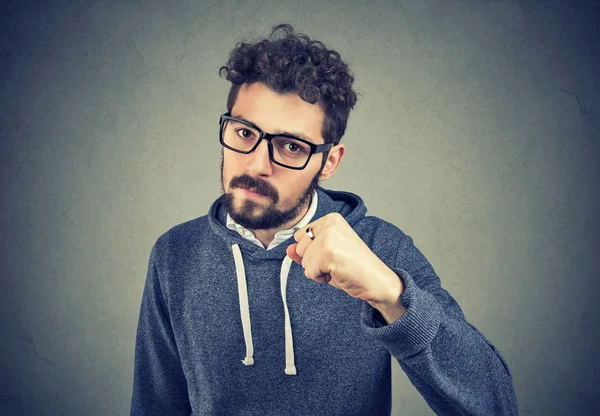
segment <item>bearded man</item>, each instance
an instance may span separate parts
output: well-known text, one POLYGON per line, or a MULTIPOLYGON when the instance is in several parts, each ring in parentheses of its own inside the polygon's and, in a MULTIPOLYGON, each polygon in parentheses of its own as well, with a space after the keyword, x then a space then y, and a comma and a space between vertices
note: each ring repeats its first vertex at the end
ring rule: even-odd
POLYGON ((395 359, 435 413, 446 415, 517 415, 517 407, 511 374, 501 354, 465 317, 458 304, 441 286, 439 277, 411 239, 396 226, 367 214, 362 198, 351 193, 327 190, 318 185, 337 171, 346 150, 340 143, 357 96, 352 87, 354 78, 339 54, 305 35, 295 33, 288 24, 275 27, 269 38, 253 43, 238 43, 221 72, 231 84, 226 113, 220 116, 219 140, 223 147, 221 170, 223 192, 206 215, 175 226, 159 237, 152 249, 141 307, 136 343, 132 415, 389 415, 391 410, 391 356, 395 359))

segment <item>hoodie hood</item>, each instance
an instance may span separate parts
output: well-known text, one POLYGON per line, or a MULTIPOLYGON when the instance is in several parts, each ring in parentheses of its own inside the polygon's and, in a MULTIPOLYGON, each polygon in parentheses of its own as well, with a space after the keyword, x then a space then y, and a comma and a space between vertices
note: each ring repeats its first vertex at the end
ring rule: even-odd
MULTIPOLYGON (((226 227, 226 220, 227 212, 222 201, 223 197, 219 197, 211 206, 208 215, 208 219, 211 229, 230 246, 237 243, 243 251, 245 255, 249 255, 256 258, 273 259, 283 259, 286 255, 286 248, 295 242, 292 237, 271 250, 264 249, 245 239, 226 227)), ((336 212, 343 216, 350 225, 352 226, 365 217, 367 210, 362 199, 358 195, 348 192, 327 190, 318 186, 317 191, 319 200, 316 212, 311 222, 312 222, 330 213, 336 212)))
MULTIPOLYGON (((246 349, 246 353, 242 363, 247 366, 254 366, 254 347, 250 311, 245 267, 242 253, 256 260, 281 259, 280 280, 281 299, 283 304, 285 343, 285 366, 284 371, 286 375, 297 375, 294 357, 294 348, 292 328, 287 300, 287 286, 288 276, 293 262, 286 252, 287 247, 295 242, 293 236, 269 251, 245 239, 226 227, 227 212, 220 197, 210 208, 208 218, 211 229, 224 240, 228 247, 231 247, 231 252, 235 266, 239 302, 240 316, 246 349)), ((366 209, 361 198, 354 194, 348 192, 330 191, 317 187, 318 199, 317 209, 311 222, 316 220, 330 213, 336 212, 342 215, 351 226, 365 217, 366 209)), ((276 304, 269 306, 275 308, 276 304)))

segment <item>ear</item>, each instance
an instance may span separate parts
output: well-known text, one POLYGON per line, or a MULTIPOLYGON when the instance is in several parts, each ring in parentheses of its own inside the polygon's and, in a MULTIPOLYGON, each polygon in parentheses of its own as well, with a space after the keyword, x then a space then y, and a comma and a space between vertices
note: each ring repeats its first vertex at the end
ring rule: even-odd
POLYGON ((345 150, 345 146, 342 144, 338 144, 330 149, 327 156, 327 160, 323 169, 319 177, 319 180, 323 181, 328 179, 332 175, 339 165, 343 157, 345 150))

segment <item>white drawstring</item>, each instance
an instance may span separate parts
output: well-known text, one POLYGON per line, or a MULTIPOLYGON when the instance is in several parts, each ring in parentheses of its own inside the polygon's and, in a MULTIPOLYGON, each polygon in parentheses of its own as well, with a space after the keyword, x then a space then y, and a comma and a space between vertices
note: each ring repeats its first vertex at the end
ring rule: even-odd
MULTIPOLYGON (((242 255, 240 250, 238 244, 233 244, 232 248, 236 270, 238 289, 240 308, 240 313, 246 347, 246 357, 242 361, 245 365, 249 366, 254 364, 253 353, 253 343, 251 331, 251 327, 246 278, 242 255)), ((296 369, 294 359, 293 338, 290 317, 286 297, 287 280, 292 261, 293 260, 287 255, 282 262, 280 277, 281 294, 284 307, 285 323, 285 346, 286 360, 285 374, 290 375, 296 375, 296 369)))
POLYGON ((286 293, 288 274, 292 264, 292 260, 287 254, 283 261, 280 275, 281 283, 281 294, 283 302, 285 318, 285 341, 286 361, 285 374, 290 375, 296 375, 296 369, 294 359, 293 338, 288 306, 287 307, 286 293))
POLYGON ((240 312, 246 348, 246 355, 242 362, 247 366, 254 365, 253 354, 253 343, 252 339, 247 287, 242 256, 238 245, 234 244, 232 248, 236 270, 238 289, 240 308, 240 312))

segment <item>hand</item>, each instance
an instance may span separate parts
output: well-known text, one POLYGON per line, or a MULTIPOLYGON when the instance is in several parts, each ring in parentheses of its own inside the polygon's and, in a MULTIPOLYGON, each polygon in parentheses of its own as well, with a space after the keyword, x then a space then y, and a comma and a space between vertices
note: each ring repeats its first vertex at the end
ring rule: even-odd
POLYGON ((355 232, 342 216, 336 212, 320 218, 294 234, 297 243, 290 245, 287 249, 287 255, 295 262, 302 265, 308 278, 321 283, 327 283, 347 293, 354 298, 365 300, 380 311, 388 322, 393 321, 402 315, 405 310, 399 300, 400 295, 404 289, 403 281, 377 257, 355 232), (309 228, 312 232, 314 239, 310 238, 306 233, 309 228))

